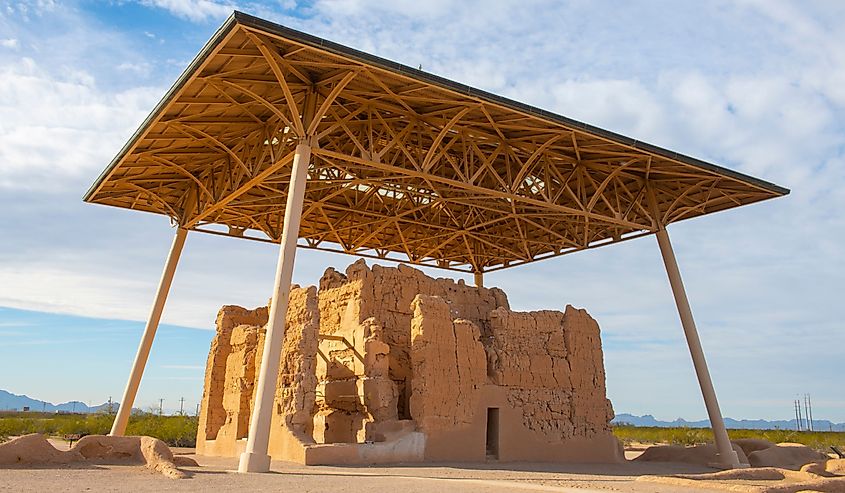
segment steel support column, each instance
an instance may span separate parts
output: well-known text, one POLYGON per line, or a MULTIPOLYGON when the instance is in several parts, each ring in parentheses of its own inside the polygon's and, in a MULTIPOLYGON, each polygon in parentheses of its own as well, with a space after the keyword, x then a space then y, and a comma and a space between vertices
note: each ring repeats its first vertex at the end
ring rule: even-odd
POLYGON ((657 239, 686 338, 715 439, 718 452, 717 465, 723 467, 736 468, 741 466, 736 453, 733 449, 726 430, 697 330, 668 233, 664 227, 660 227, 656 233, 657 239))
POLYGON ((152 308, 145 327, 127 384, 110 432, 111 436, 123 436, 129 419, 134 402, 163 310, 187 234, 187 229, 179 227, 177 231, 165 265, 152 308))
POLYGON ((311 149, 310 145, 304 141, 296 146, 285 212, 284 223, 271 306, 250 425, 248 438, 245 452, 240 457, 239 472, 268 472, 270 467, 270 458, 268 450, 272 411, 278 376, 281 352, 284 334, 296 248, 302 213, 311 149))

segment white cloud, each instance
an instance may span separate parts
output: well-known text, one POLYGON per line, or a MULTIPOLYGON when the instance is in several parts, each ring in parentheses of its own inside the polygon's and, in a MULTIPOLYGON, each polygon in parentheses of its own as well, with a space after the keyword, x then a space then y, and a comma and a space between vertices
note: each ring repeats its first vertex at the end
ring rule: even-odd
POLYGON ((146 75, 150 73, 151 67, 148 63, 135 63, 123 62, 116 66, 116 69, 120 71, 129 72, 141 75, 146 75))
POLYGON ((210 0, 140 0, 143 4, 164 9, 177 16, 185 18, 195 22, 224 18, 231 14, 236 7, 235 3, 226 1, 222 2, 210 0))
POLYGON ((0 188, 64 188, 102 169, 160 97, 163 89, 141 87, 115 92, 104 91, 88 73, 77 71, 58 77, 47 73, 31 58, 20 58, 0 67, 0 87, 5 88, 0 94, 0 188))
POLYGON ((0 47, 2 47, 16 50, 17 49, 19 48, 19 43, 17 39, 13 38, 10 38, 6 39, 0 39, 0 47))
POLYGON ((436 18, 455 8, 461 9, 456 3, 448 0, 429 0, 425 1, 409 0, 375 0, 371 1, 353 0, 323 0, 316 2, 319 9, 327 15, 339 17, 346 15, 355 15, 371 13, 375 11, 411 17, 436 18))
POLYGON ((59 4, 54 0, 24 0, 20 1, 6 3, 6 11, 8 15, 17 17, 27 22, 32 20, 32 16, 41 17, 56 10, 59 4))

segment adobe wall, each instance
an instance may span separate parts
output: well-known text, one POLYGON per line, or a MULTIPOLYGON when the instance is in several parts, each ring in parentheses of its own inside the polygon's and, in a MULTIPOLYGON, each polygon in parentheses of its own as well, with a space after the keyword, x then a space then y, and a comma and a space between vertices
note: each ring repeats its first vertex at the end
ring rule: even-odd
POLYGON ((564 460, 571 461, 616 461, 622 458, 609 426, 613 413, 609 400, 605 398, 605 383, 598 324, 584 311, 568 306, 565 312, 544 311, 519 313, 501 307, 491 311, 489 320, 490 336, 483 339, 477 325, 470 321, 451 318, 448 302, 438 297, 419 295, 413 301, 412 337, 413 387, 411 410, 417 428, 426 434, 425 460, 438 461, 465 460, 484 461, 487 457, 487 422, 489 409, 495 409, 498 417, 495 458, 507 461, 564 460))
POLYGON ((486 326, 488 313, 498 307, 509 308, 506 294, 498 288, 487 289, 468 286, 462 281, 440 278, 430 278, 419 270, 403 265, 393 268, 374 265, 370 269, 362 259, 348 266, 344 275, 329 267, 320 281, 321 334, 331 334, 341 331, 348 333, 356 330, 356 325, 369 318, 373 319, 382 327, 384 342, 390 347, 389 360, 389 376, 397 385, 400 418, 410 418, 407 406, 410 395, 411 364, 409 355, 410 337, 411 303, 418 294, 438 296, 449 301, 453 317, 469 320, 482 327, 486 326))
MULTIPOLYGON (((212 342, 206 369, 205 384, 198 423, 197 454, 216 456, 236 456, 244 450, 263 348, 269 307, 262 307, 252 310, 225 305, 218 313, 216 334, 212 342)), ((274 400, 271 437, 271 453, 304 458, 304 446, 312 441, 313 416, 316 398, 316 362, 319 315, 316 287, 302 288, 294 287, 291 291, 278 379, 278 385, 274 400)))
MULTIPOLYGON (((520 313, 510 311, 505 293, 498 289, 477 288, 447 279, 432 279, 412 267, 368 267, 362 260, 349 266, 343 275, 330 267, 322 277, 318 287, 292 289, 270 440, 271 456, 308 464, 359 464, 407 461, 465 461, 504 460, 606 462, 622 459, 608 424, 614 413, 605 395, 603 362, 598 324, 583 310, 567 307, 565 312, 547 311, 520 313)), ((244 449, 268 311, 226 306, 217 317, 218 330, 209 355, 196 448, 199 454, 236 456, 244 449)))
POLYGON ((412 302, 413 317, 411 321, 411 357, 413 378, 410 402, 411 415, 419 430, 427 434, 444 430, 451 430, 471 425, 475 419, 475 412, 480 396, 480 390, 487 382, 487 367, 485 351, 480 341, 481 334, 478 325, 469 320, 453 318, 450 304, 443 298, 427 295, 417 295, 412 302))
POLYGON ((237 440, 237 426, 238 416, 241 411, 238 406, 232 406, 232 400, 238 401, 243 387, 251 398, 252 391, 250 382, 243 381, 244 372, 254 366, 254 354, 242 347, 238 347, 238 341, 244 340, 244 332, 251 329, 257 332, 258 328, 266 324, 268 315, 267 307, 261 307, 251 310, 236 306, 228 305, 221 308, 216 319, 217 332, 212 341, 206 366, 205 383, 198 424, 198 451, 201 447, 199 442, 207 440, 215 440, 224 427, 221 439, 237 440), (234 367, 242 367, 243 371, 228 372, 230 358, 234 367), (239 333, 235 338, 233 349, 233 336, 236 328, 240 328, 239 333))
POLYGON ((567 305, 565 312, 543 311, 520 313, 499 309, 492 311, 490 320, 492 339, 487 348, 492 383, 506 388, 510 406, 525 409, 523 423, 525 427, 554 441, 610 431, 609 422, 614 416, 611 404, 606 395, 603 356, 598 324, 586 311, 567 305))

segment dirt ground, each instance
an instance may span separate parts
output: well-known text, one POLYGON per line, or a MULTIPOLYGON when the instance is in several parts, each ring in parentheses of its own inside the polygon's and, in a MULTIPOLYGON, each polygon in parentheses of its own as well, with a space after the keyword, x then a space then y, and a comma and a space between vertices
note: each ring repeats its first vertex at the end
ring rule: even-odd
POLYGON ((192 473, 193 478, 182 480, 169 479, 136 466, 102 466, 82 465, 45 469, 22 469, 0 468, 0 492, 87 491, 107 492, 118 491, 211 491, 224 492, 228 491, 365 492, 415 493, 440 491, 493 493, 512 491, 572 492, 578 493, 615 491, 664 493, 706 491, 710 490, 635 481, 638 476, 707 472, 712 470, 693 465, 658 463, 631 463, 615 465, 507 464, 485 463, 478 464, 402 465, 387 467, 350 467, 307 466, 275 461, 269 474, 237 474, 237 459, 195 456, 192 449, 174 449, 174 453, 195 458, 201 466, 181 468, 192 473))

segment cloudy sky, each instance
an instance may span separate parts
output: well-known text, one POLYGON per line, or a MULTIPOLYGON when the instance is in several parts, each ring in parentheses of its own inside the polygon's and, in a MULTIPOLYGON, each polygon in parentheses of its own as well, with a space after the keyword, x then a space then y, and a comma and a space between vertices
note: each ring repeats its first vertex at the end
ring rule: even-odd
MULTIPOLYGON (((284 1, 263 3, 202 0, 0 1, 0 388, 52 401, 76 398, 96 403, 119 398, 173 233, 164 217, 84 204, 80 197, 233 8, 452 79, 775 182, 792 190, 788 197, 676 224, 670 229, 725 416, 788 419, 797 394, 811 393, 815 418, 845 421, 845 393, 841 378, 845 338, 842 312, 845 270, 845 3, 779 0, 720 2, 353 0, 284 1)), ((706 417, 654 237, 489 274, 485 283, 506 289, 516 310, 561 309, 567 304, 587 308, 602 326, 609 396, 618 412, 698 419, 706 417)), ((201 395, 202 375, 217 309, 224 304, 258 305, 270 297, 276 253, 274 246, 194 234, 189 237, 136 406, 148 408, 164 397, 166 408, 177 408, 181 396, 191 410, 201 395)), ((354 258, 300 250, 294 282, 313 285, 327 266, 345 267, 354 258)))

